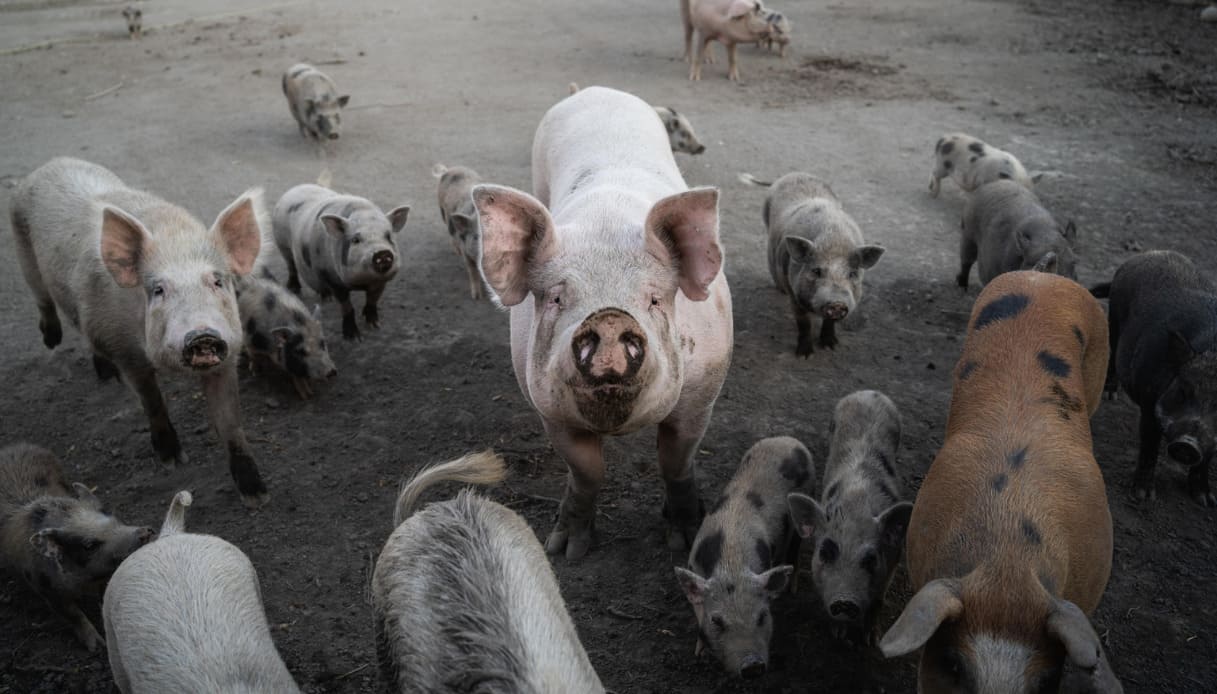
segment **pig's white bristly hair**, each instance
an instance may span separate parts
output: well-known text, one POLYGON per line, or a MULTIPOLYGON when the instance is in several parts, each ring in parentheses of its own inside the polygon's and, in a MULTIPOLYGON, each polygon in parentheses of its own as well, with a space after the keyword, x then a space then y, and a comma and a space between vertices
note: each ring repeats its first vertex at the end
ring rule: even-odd
POLYGON ((435 484, 447 481, 453 481, 469 484, 486 485, 500 483, 506 476, 506 467, 502 457, 488 449, 481 452, 468 454, 455 460, 422 469, 401 486, 395 507, 393 524, 395 528, 412 515, 423 492, 435 484))
POLYGON ((178 492, 172 500, 164 522, 159 534, 160 538, 185 532, 185 520, 186 510, 192 503, 192 496, 190 492, 184 490, 178 492))

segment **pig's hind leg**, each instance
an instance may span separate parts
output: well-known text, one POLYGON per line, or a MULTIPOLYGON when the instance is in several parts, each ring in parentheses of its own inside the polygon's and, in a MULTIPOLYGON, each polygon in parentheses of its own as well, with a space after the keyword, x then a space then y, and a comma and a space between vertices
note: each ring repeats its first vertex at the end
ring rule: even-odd
POLYGON ((1188 485, 1191 496, 1203 506, 1210 508, 1217 508, 1217 497, 1212 493, 1209 480, 1210 459, 1206 459, 1199 464, 1192 467, 1188 474, 1188 485))
POLYGON ((812 314, 804 310, 795 303, 791 302, 795 315, 798 334, 798 339, 796 349, 796 355, 806 358, 814 352, 812 334, 812 314))
POLYGON ((24 212, 15 206, 10 215, 20 265, 26 282, 34 296, 40 314, 39 327, 45 345, 49 350, 55 348, 62 340, 62 328, 54 302, 43 280, 29 236, 30 230, 24 212))

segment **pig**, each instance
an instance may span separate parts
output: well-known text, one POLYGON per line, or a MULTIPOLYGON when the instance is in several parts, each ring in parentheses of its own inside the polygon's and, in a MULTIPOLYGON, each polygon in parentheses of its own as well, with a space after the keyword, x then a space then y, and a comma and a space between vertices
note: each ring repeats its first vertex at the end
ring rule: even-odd
POLYGON ((776 42, 779 48, 779 56, 785 59, 790 41, 792 28, 790 20, 780 12, 773 11, 768 13, 766 19, 770 26, 769 36, 757 42, 758 49, 763 43, 770 52, 776 42))
POLYGON ((760 181, 748 174, 741 174, 740 179, 743 183, 771 188, 763 207, 763 218, 769 235, 768 256, 770 273, 779 291, 789 296, 798 329, 796 356, 809 357, 813 352, 813 321, 819 320, 817 345, 834 349, 838 343, 834 326, 855 309, 860 298, 865 270, 875 266, 885 250, 882 246, 864 243, 862 232, 851 216, 847 214, 827 183, 809 174, 794 171, 772 182, 760 181))
POLYGON ((438 194, 441 218, 445 222, 454 250, 465 263, 471 299, 480 300, 485 296, 484 287, 478 267, 478 260, 480 256, 480 231, 470 192, 475 185, 481 182, 480 176, 470 168, 458 166, 450 168, 438 163, 433 169, 432 174, 439 179, 438 194))
POLYGON ((729 64, 728 79, 738 81, 740 77, 737 61, 737 44, 758 42, 771 36, 772 26, 768 20, 768 13, 759 0, 681 0, 682 19, 685 31, 685 60, 691 63, 689 79, 693 81, 701 80, 701 70, 710 42, 717 40, 726 46, 729 64), (698 50, 695 57, 692 50, 694 28, 698 33, 698 50))
POLYGON ((128 31, 130 39, 138 39, 142 37, 142 11, 138 8, 134 6, 127 6, 122 10, 122 15, 126 21, 128 31))
POLYGON ((130 556, 114 573, 104 595, 103 614, 109 663, 116 686, 124 694, 156 694, 164 692, 243 692, 265 694, 299 694, 299 690, 275 648, 263 607, 257 574, 249 558, 238 548, 218 537, 185 532, 185 512, 192 503, 192 494, 182 490, 174 496, 158 539, 130 556))
POLYGON ((299 298, 276 282, 272 274, 261 276, 250 275, 239 279, 236 286, 239 313, 244 329, 244 348, 249 358, 251 369, 257 361, 269 362, 290 376, 295 389, 300 399, 309 399, 313 396, 312 381, 331 378, 337 375, 337 370, 329 354, 320 320, 320 306, 316 304, 310 313, 299 298))
POLYGON ((1102 474, 1093 456, 1089 419, 1099 405, 1108 358, 1107 325, 1100 304, 1074 281, 1051 274, 1020 270, 999 276, 985 288, 975 302, 954 383, 944 442, 921 485, 908 526, 906 548, 913 597, 879 644, 888 659, 922 649, 918 678, 921 694, 956 692, 1032 693, 1057 691, 1066 659, 1101 694, 1122 691, 1088 616, 1098 606, 1109 576, 1112 558, 1112 526, 1102 474))
POLYGON ((480 269, 495 302, 510 309, 512 365, 522 392, 539 416, 553 446, 570 470, 556 525, 546 540, 546 551, 577 559, 586 553, 593 541, 596 496, 604 479, 603 438, 657 425, 658 465, 666 487, 665 513, 670 548, 686 549, 696 533, 702 514, 693 461, 730 363, 733 329, 730 291, 722 269, 717 188, 688 189, 676 165, 666 134, 652 108, 633 94, 593 86, 566 98, 547 111, 536 132, 531 159, 535 196, 504 186, 481 184, 471 191, 483 235, 480 269))
POLYGON ((378 303, 388 282, 396 275, 400 266, 398 248, 393 237, 405 227, 410 207, 404 204, 386 213, 365 198, 338 193, 328 188, 312 184, 302 184, 291 188, 280 198, 273 211, 274 240, 287 265, 289 273, 287 288, 297 294, 301 291, 301 280, 323 298, 334 297, 342 306, 344 339, 353 340, 361 337, 350 296, 352 291, 364 291, 366 296, 363 314, 368 327, 379 328, 378 303))
POLYGON ((677 579, 696 616, 699 634, 697 652, 706 647, 720 662, 726 672, 750 680, 762 676, 767 668, 773 624, 769 605, 790 583, 797 561, 799 537, 793 531, 785 502, 788 493, 814 491, 815 473, 813 458, 804 445, 792 437, 773 437, 760 440, 747 451, 733 477, 701 525, 688 558, 688 568, 675 567, 677 579))
POLYGON ((931 197, 939 196, 941 179, 950 177, 964 192, 971 192, 984 185, 999 180, 1010 180, 1031 190, 1043 174, 1030 175, 1012 154, 987 144, 977 138, 961 133, 943 135, 935 145, 935 167, 930 184, 931 197))
POLYGON ((248 190, 222 211, 209 231, 186 211, 145 192, 129 188, 113 172, 94 164, 71 158, 55 158, 29 175, 15 191, 10 210, 19 263, 40 312, 40 328, 45 346, 53 349, 63 338, 57 307, 90 343, 95 371, 101 379, 117 375, 137 393, 149 422, 153 449, 161 460, 170 464, 187 462, 169 415, 157 379, 172 374, 196 374, 203 384, 210 422, 226 448, 230 473, 246 506, 261 507, 269 498, 241 425, 236 352, 244 340, 233 287, 234 277, 249 273, 257 256, 267 222, 260 189, 248 190))
POLYGON ((0 449, 0 566, 23 579, 48 605, 70 625, 81 644, 92 653, 101 643, 101 637, 81 608, 82 603, 99 599, 105 582, 125 558, 156 536, 152 528, 128 526, 120 522, 84 484, 67 485, 59 460, 46 448, 19 442, 0 449))
POLYGON ((790 493, 788 501, 796 532, 814 548, 811 569, 819 597, 833 624, 835 637, 872 645, 875 639, 875 628, 888 586, 902 555, 905 533, 914 504, 899 499, 900 482, 895 467, 901 435, 901 413, 887 396, 872 389, 849 394, 837 402, 830 429, 832 441, 820 501, 801 493, 790 493))
POLYGON ((695 155, 705 152, 705 146, 698 140, 691 124, 687 118, 668 107, 654 107, 668 134, 671 148, 674 153, 682 152, 695 155))
POLYGON ((1154 499, 1154 477, 1160 443, 1165 437, 1167 456, 1188 468, 1188 488, 1192 497, 1204 507, 1217 507, 1217 501, 1210 487, 1209 470, 1217 445, 1217 290, 1207 273, 1202 273, 1187 257, 1172 251, 1152 251, 1134 257, 1119 267, 1110 283, 1095 287, 1094 294, 1109 298, 1109 332, 1112 357, 1108 373, 1108 389, 1112 396, 1121 385, 1140 410, 1140 447, 1132 491, 1138 499, 1154 499))
POLYGON ((394 529, 377 559, 372 577, 371 591, 378 660, 383 691, 421 694, 446 691, 529 692, 540 694, 601 693, 605 690, 581 644, 544 551, 527 523, 515 512, 464 489, 453 498, 416 510, 422 493, 439 482, 456 481, 471 484, 493 484, 505 478, 504 462, 490 450, 424 469, 400 490, 394 510, 394 529))
POLYGON ((1000 274, 1014 270, 1038 270, 1076 279, 1076 257, 1072 248, 1078 234, 1072 220, 1061 226, 1041 204, 1034 193, 1013 181, 999 180, 982 186, 970 196, 961 219, 960 270, 956 278, 958 286, 967 291, 971 266, 978 263, 978 275, 983 285, 1000 274))
POLYGON ((349 104, 350 95, 339 95, 333 80, 312 65, 299 63, 288 69, 282 77, 282 88, 292 114, 297 123, 301 136, 320 142, 324 140, 337 140, 341 133, 341 110, 349 104))

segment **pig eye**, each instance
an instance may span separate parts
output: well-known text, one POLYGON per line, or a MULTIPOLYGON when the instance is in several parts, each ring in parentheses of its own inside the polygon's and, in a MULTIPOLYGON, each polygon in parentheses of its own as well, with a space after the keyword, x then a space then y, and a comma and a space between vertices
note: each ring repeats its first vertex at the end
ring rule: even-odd
POLYGON ((325 340, 321 340, 319 343, 319 348, 323 351, 327 350, 327 348, 325 340))
POLYGON ((819 267, 815 267, 811 269, 812 275, 817 278, 821 278, 823 275, 823 269, 819 267))
POLYGON ((859 271, 855 269, 850 271, 848 275, 849 279, 857 279, 859 275, 859 271))
POLYGON ((759 614, 757 620, 757 626, 760 627, 764 626, 768 618, 768 610, 762 610, 759 614))
POLYGON ((820 559, 826 563, 835 561, 839 553, 839 549, 836 543, 830 539, 826 539, 821 543, 820 550, 820 559))
POLYGON ((361 236, 357 234, 352 237, 352 239, 351 244, 356 245, 362 242, 362 240, 361 236))
POLYGON ((155 284, 152 289, 152 296, 155 297, 160 298, 164 296, 165 292, 164 286, 161 284, 155 284))
POLYGON ((562 303, 561 298, 560 296, 554 296, 552 302, 553 306, 561 307, 562 303))
POLYGON ((654 296, 653 295, 650 299, 650 305, 653 306, 657 306, 659 305, 659 301, 658 297, 654 296))
POLYGON ((877 555, 872 551, 868 551, 861 560, 860 565, 862 569, 871 574, 875 573, 877 566, 877 555))
POLYGON ((727 628, 724 619, 720 616, 716 615, 711 618, 712 623, 716 629, 720 632, 725 632, 727 628))
POLYGON ((223 280, 218 274, 213 281, 215 288, 223 288, 223 280))

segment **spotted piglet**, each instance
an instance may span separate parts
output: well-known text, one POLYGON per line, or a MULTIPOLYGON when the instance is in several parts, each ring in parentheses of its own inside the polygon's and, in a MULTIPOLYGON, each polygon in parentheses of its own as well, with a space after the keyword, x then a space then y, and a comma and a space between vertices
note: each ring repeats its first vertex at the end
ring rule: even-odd
POLYGON ((796 492, 787 498, 799 537, 813 541, 812 575, 824 607, 832 619, 834 635, 867 644, 873 643, 875 626, 892 575, 901 558, 906 530, 913 503, 900 501, 898 480, 894 466, 901 436, 901 417, 893 401, 876 390, 854 392, 837 402, 832 423, 832 441, 823 483, 823 494, 820 501, 796 492))
POLYGON ((379 328, 378 302, 387 284, 399 270, 399 254, 394 236, 404 228, 410 208, 401 205, 386 213, 365 198, 339 193, 319 185, 303 184, 288 190, 278 202, 273 211, 274 240, 289 269, 288 289, 298 294, 302 281, 324 298, 332 296, 342 305, 344 338, 354 339, 360 336, 350 295, 352 291, 365 291, 366 299, 363 314, 369 327, 379 328))
POLYGON ((708 647, 728 673, 750 679, 763 675, 767 668, 772 627, 769 604, 787 585, 794 570, 799 539, 792 529, 785 499, 792 492, 812 493, 815 475, 811 453, 795 438, 776 437, 761 440, 745 454, 738 470, 702 524, 692 546, 687 569, 677 567, 674 572, 697 617, 699 636, 697 653, 708 647))
POLYGON ((126 6, 122 12, 122 15, 126 21, 130 39, 138 39, 142 37, 142 12, 139 8, 132 6, 126 6))
POLYGON ((941 137, 935 147, 935 167, 930 186, 931 197, 937 197, 940 191, 940 180, 949 177, 965 192, 971 192, 983 185, 999 180, 1012 180, 1030 190, 1043 174, 1029 175, 1017 158, 1010 153, 992 146, 974 137, 961 133, 952 133, 941 137))
POLYGON ((267 362, 288 373, 300 399, 310 399, 313 393, 311 381, 334 377, 337 371, 329 354, 320 321, 320 306, 315 306, 310 314, 301 299, 276 282, 272 276, 266 274, 261 277, 249 276, 240 278, 236 285, 239 313, 244 326, 245 348, 252 368, 258 361, 267 362))
POLYGON ((705 147, 698 139, 688 118, 669 107, 656 106, 655 111, 663 123, 668 134, 672 151, 687 153, 693 155, 701 154, 705 151, 705 147))
POLYGON ((330 77, 311 65, 300 63, 289 68, 282 77, 282 88, 292 114, 298 125, 301 135, 316 141, 339 139, 341 131, 341 111, 349 101, 349 95, 338 95, 336 86, 330 77))
POLYGON ((27 444, 15 444, 0 450, 0 566, 22 577, 48 604, 72 626, 78 640, 91 652, 101 644, 101 637, 80 606, 81 601, 98 599, 107 579, 125 558, 156 536, 151 528, 124 525, 110 513, 84 484, 68 486, 57 458, 47 449, 27 444))
POLYGON ((480 300, 485 296, 484 285, 478 265, 481 251, 480 240, 481 236, 476 212, 471 195, 472 187, 481 182, 480 176, 470 168, 458 166, 450 168, 438 163, 431 172, 438 180, 438 195, 441 217, 445 223, 454 249, 464 262, 468 278, 471 299, 480 300))

